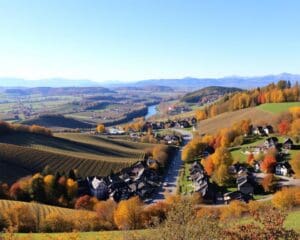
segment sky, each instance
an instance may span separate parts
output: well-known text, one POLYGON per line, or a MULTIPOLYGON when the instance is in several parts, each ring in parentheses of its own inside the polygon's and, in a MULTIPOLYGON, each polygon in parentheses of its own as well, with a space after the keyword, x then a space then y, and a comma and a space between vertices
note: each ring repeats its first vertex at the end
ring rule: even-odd
POLYGON ((71 79, 88 79, 96 81, 129 81, 159 78, 206 77, 216 77, 236 75, 253 76, 285 72, 300 73, 300 1, 294 0, 105 0, 0 0, 0 76, 23 78, 33 80, 37 79, 59 77, 71 79))

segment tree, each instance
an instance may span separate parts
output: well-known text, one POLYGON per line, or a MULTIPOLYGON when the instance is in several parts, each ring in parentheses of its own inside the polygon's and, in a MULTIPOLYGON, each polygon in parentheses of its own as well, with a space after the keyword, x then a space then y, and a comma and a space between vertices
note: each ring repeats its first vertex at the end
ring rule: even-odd
POLYGON ((268 153, 264 158, 264 159, 261 165, 261 170, 267 173, 272 173, 274 166, 276 163, 276 159, 273 153, 268 153))
POLYGON ((247 158, 247 162, 249 165, 253 165, 255 160, 254 154, 252 153, 250 153, 247 158))
POLYGON ((212 176, 212 180, 220 186, 224 186, 228 184, 231 179, 231 176, 228 171, 228 166, 224 164, 221 164, 221 165, 217 167, 217 169, 213 172, 212 176))
POLYGON ((285 119, 283 120, 279 123, 277 129, 278 127, 278 130, 279 134, 284 135, 286 135, 289 131, 290 127, 290 123, 286 120, 285 119))
POLYGON ((156 160, 163 166, 167 163, 168 157, 168 152, 167 154, 168 148, 168 147, 164 145, 158 145, 154 147, 152 151, 152 155, 155 160, 156 160))
POLYGON ((295 174, 296 178, 300 178, 300 153, 299 153, 295 156, 294 156, 290 162, 292 168, 295 174))
POLYGON ((198 111, 197 109, 195 113, 197 121, 199 121, 203 120, 207 118, 207 115, 205 111, 201 110, 198 109, 198 111))
POLYGON ((273 192, 275 189, 276 180, 273 174, 267 174, 263 179, 261 184, 265 192, 273 192))
POLYGON ((92 210, 93 210, 93 208, 94 204, 92 203, 91 198, 89 195, 85 195, 80 197, 76 200, 75 205, 75 209, 92 210))
POLYGON ((96 132, 99 133, 104 133, 106 130, 104 124, 98 124, 96 128, 96 132))
POLYGON ((172 205, 171 205, 169 210, 167 214, 167 218, 163 224, 159 224, 155 235, 148 239, 175 240, 199 240, 197 239, 205 240, 209 240, 213 239, 218 240, 223 239, 222 237, 221 228, 217 220, 207 217, 201 218, 197 218, 194 209, 192 202, 189 198, 180 198, 180 200, 172 205))
POLYGON ((136 229, 140 227, 141 225, 141 215, 143 203, 142 202, 138 197, 133 197, 127 200, 122 200, 118 205, 114 213, 114 220, 118 228, 124 230, 136 229))
POLYGON ((72 200, 77 194, 78 186, 77 182, 70 178, 68 178, 66 183, 67 195, 70 200, 72 200))
POLYGON ((105 222, 110 224, 113 227, 115 223, 114 222, 114 213, 116 209, 117 205, 113 200, 108 200, 104 201, 101 201, 97 203, 94 207, 94 209, 96 212, 99 219, 105 222))
POLYGON ((291 125, 291 127, 290 134, 295 137, 299 139, 300 133, 300 118, 295 120, 294 120, 291 125))

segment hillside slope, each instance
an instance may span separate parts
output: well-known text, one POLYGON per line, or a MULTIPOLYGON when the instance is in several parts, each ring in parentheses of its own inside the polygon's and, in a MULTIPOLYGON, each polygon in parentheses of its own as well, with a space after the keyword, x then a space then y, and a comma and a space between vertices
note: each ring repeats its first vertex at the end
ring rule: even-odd
POLYGON ((198 129, 202 135, 203 133, 209 134, 218 132, 221 128, 229 127, 236 122, 246 119, 251 119, 252 123, 255 124, 265 124, 263 123, 271 124, 275 122, 275 117, 277 116, 269 112, 264 111, 256 107, 252 107, 254 108, 248 108, 230 112, 223 113, 215 117, 200 121, 198 124, 198 129))
MULTIPOLYGON (((104 176, 109 174, 113 171, 118 171, 125 167, 127 167, 137 161, 144 159, 144 150, 152 146, 149 144, 137 144, 125 141, 117 141, 100 137, 81 134, 66 134, 59 137, 50 137, 29 133, 12 133, 12 134, 0 136, 0 163, 6 168, 6 172, 10 173, 13 179, 19 178, 35 172, 42 171, 45 166, 49 166, 51 170, 61 172, 67 172, 72 169, 76 168, 81 176, 88 176, 99 175, 104 176)), ((0 174, 0 180, 10 180, 8 174, 0 174)))
POLYGON ((186 94, 181 100, 181 101, 189 103, 193 103, 204 102, 204 103, 208 101, 210 102, 214 101, 223 96, 226 94, 234 93, 235 92, 242 91, 242 89, 238 88, 231 87, 211 86, 209 87, 203 88, 199 90, 186 94))
POLYGON ((95 127, 95 125, 82 121, 73 118, 65 117, 61 115, 42 115, 34 119, 27 120, 22 122, 22 124, 29 125, 38 125, 43 126, 49 128, 76 128, 91 128, 95 127))

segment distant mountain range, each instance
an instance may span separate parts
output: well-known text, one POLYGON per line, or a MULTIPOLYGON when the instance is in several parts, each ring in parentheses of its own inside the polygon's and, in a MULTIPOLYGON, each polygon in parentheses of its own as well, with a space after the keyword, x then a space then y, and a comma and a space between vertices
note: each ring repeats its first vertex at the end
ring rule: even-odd
POLYGON ((174 89, 180 89, 193 90, 205 87, 212 86, 237 87, 242 88, 250 88, 267 85, 272 82, 276 82, 279 80, 290 80, 293 84, 296 80, 300 81, 300 75, 287 73, 284 73, 276 75, 270 75, 249 77, 239 76, 232 76, 220 78, 198 78, 188 77, 180 79, 156 79, 144 80, 133 82, 123 83, 125 82, 111 82, 111 81, 103 83, 93 81, 89 80, 72 80, 57 78, 52 79, 32 80, 28 80, 13 78, 0 78, 0 87, 4 87, 8 88, 15 87, 96 87, 103 86, 111 88, 128 87, 134 87, 143 88, 149 86, 153 87, 154 86, 170 87, 174 89))

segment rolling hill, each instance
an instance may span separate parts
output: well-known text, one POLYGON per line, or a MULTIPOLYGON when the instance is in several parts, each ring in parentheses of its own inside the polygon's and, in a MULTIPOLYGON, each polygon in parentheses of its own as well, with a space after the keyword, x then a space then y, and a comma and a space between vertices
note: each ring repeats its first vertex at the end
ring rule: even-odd
POLYGON ((91 128, 95 127, 95 125, 87 122, 78 120, 70 117, 66 117, 62 115, 51 115, 47 114, 49 115, 40 115, 39 117, 32 119, 23 121, 22 124, 29 125, 38 125, 43 126, 49 128, 91 128))
POLYGON ((189 93, 182 97, 181 101, 189 103, 196 103, 204 101, 204 103, 208 101, 210 102, 214 101, 223 96, 226 94, 234 93, 235 92, 242 91, 242 89, 238 88, 231 87, 211 86, 209 87, 203 88, 199 90, 192 92, 189 93))
POLYGON ((0 136, 0 164, 5 167, 5 174, 0 174, 0 180, 5 180, 10 182, 26 175, 41 171, 48 165, 53 172, 67 172, 72 169, 78 169, 79 175, 84 177, 93 175, 104 176, 109 174, 113 171, 118 171, 140 160, 144 160, 144 150, 152 146, 151 144, 137 144, 124 140, 114 140, 102 137, 79 134, 60 134, 54 137, 50 137, 31 133, 12 133, 12 134, 0 136))
POLYGON ((255 124, 274 124, 275 122, 276 115, 270 112, 267 112, 262 110, 258 107, 251 107, 253 108, 248 108, 230 112, 223 113, 215 117, 203 120, 198 123, 198 129, 201 134, 207 133, 205 134, 210 134, 218 132, 221 128, 229 127, 236 122, 246 119, 251 119, 252 123, 255 124))

